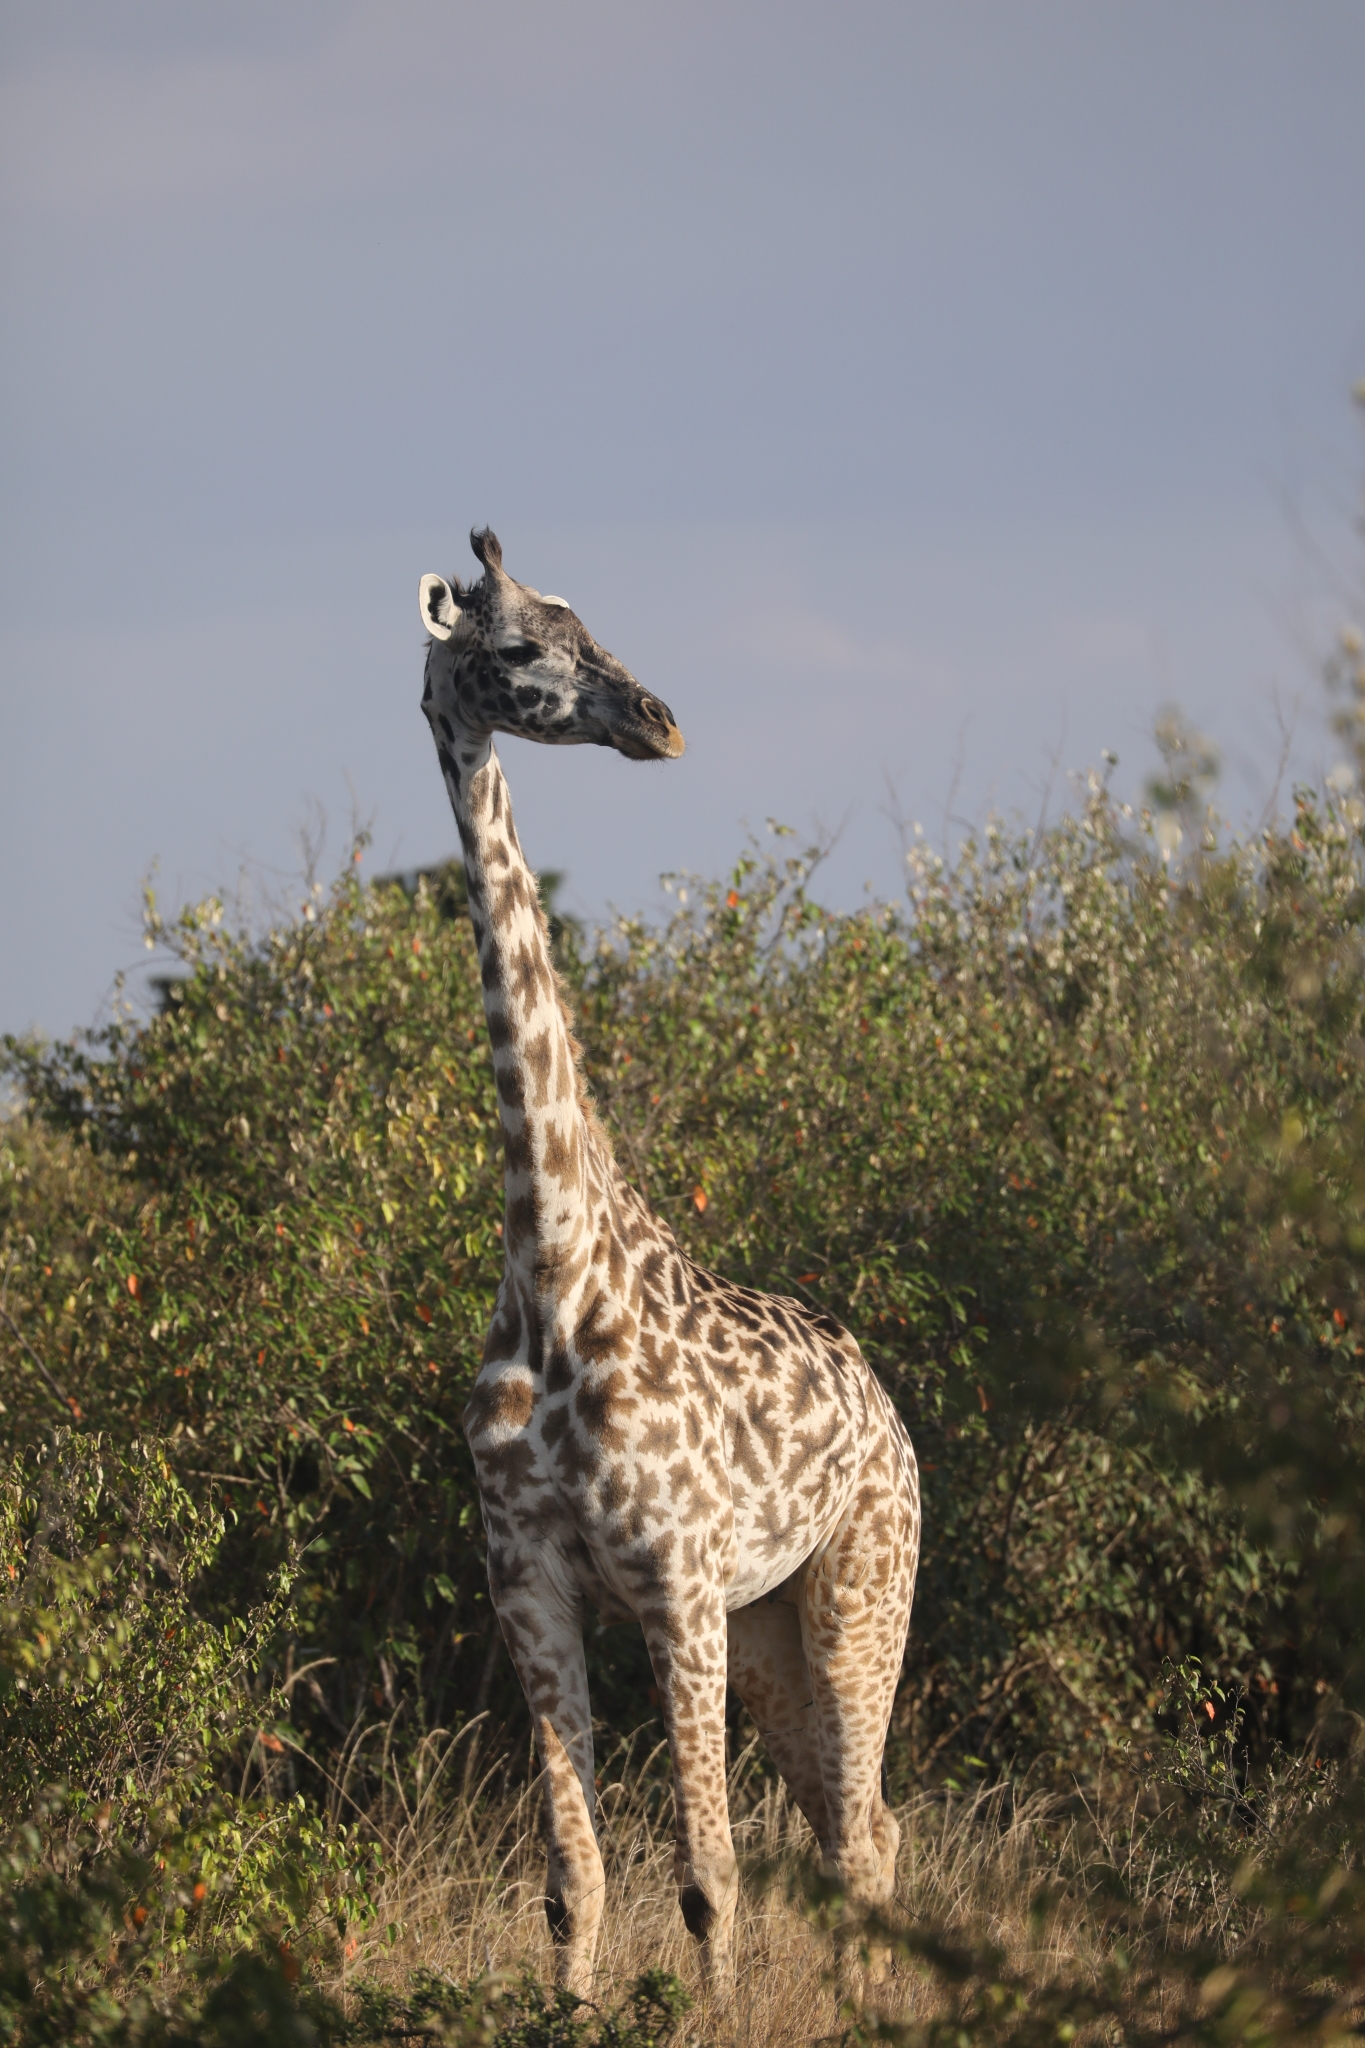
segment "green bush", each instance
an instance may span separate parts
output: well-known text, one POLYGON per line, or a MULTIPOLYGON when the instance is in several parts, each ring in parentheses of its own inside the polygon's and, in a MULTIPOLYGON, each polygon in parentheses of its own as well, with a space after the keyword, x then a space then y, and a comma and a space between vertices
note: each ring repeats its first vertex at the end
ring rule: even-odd
MULTIPOLYGON (((1359 1683, 1349 1626, 1301 1564, 1318 1522, 1233 1511, 1234 1464, 1190 1458, 1196 1432, 1279 1388, 1319 1421, 1313 1460, 1346 1482, 1360 1468, 1361 1318, 1348 1218, 1334 1250, 1289 1216, 1308 1199, 1351 1206, 1360 1091, 1362 847, 1346 801, 1303 794, 1290 829, 1219 845, 1187 814, 1185 860, 1168 858, 1169 817, 1127 814, 1095 780, 1079 815, 1038 836, 994 830, 952 866, 915 852, 908 905, 835 916, 810 898, 805 863, 744 860, 727 883, 698 888, 664 929, 626 923, 591 949, 562 943, 591 1080, 625 1166, 698 1257, 748 1283, 816 1298, 850 1325, 901 1403, 925 1465, 928 1544, 892 1762, 903 1778, 969 1753, 1002 1763, 1048 1752, 1073 1767, 1151 1723, 1164 1662, 1193 1654, 1245 1696, 1255 1741, 1297 1740, 1329 1687, 1359 1683)), ((29 1118, 6 1131, 0 1210, 9 1267, 6 1427, 20 1443, 73 1401, 87 1424, 123 1441, 154 1429, 188 1489, 219 1488, 229 1525, 218 1575, 232 1607, 261 1600, 289 1546, 306 1544, 284 1664, 310 1668, 294 1707, 318 1756, 370 1714, 447 1726, 491 1703, 514 1730, 521 1710, 487 1608, 473 1479, 458 1426, 500 1269, 498 1130, 471 937, 431 889, 365 888, 354 869, 260 946, 228 930, 211 902, 164 931, 184 972, 161 1017, 115 1023, 85 1046, 12 1050, 29 1118)), ((638 1644, 618 1633, 595 1648, 598 1709, 618 1731, 644 1719, 649 1676, 638 1644)))
POLYGON ((494 1978, 463 1986, 428 1972, 417 1972, 407 1993, 397 1994, 360 1986, 354 1998, 355 2014, 340 2035, 346 2042, 365 2043, 419 2038, 447 2044, 447 2048, 663 2048, 691 2003, 674 1977, 657 1969, 641 1976, 622 2006, 605 2010, 565 1992, 548 1991, 528 1977, 513 1983, 494 1978))
MULTIPOLYGON (((462 1031, 452 1054, 436 1017, 477 1017, 477 977, 464 928, 393 888, 380 900, 346 880, 320 912, 257 949, 224 933, 213 905, 186 915, 175 938, 188 973, 163 1015, 145 1029, 119 1023, 95 1049, 28 1068, 46 1115, 72 1129, 100 1163, 85 1214, 55 1207, 38 1220, 11 1180, 35 1247, 11 1284, 46 1283, 24 1306, 89 1423, 126 1436, 155 1426, 190 1485, 218 1487, 229 1525, 224 1562, 235 1600, 257 1597, 291 1544, 310 1543, 296 1598, 314 1679, 303 1703, 337 1737, 372 1705, 385 1713, 417 1688, 437 1718, 452 1713, 451 1677, 463 1675, 489 1625, 468 1462, 456 1419, 496 1279, 497 1130, 483 1049, 462 1031)), ((47 1384, 25 1360, 10 1404, 16 1434, 36 1427, 57 1405, 47 1384)))
POLYGON ((245 1615, 215 1622, 197 1609, 223 1535, 223 1516, 185 1491, 160 1444, 136 1440, 125 1448, 62 1427, 44 1448, 14 1457, 0 1481, 0 1788, 0 2037, 18 2042, 151 2039, 202 2008, 225 2027, 243 1999, 254 2011, 277 1978, 285 1987, 299 1957, 325 1954, 348 1918, 367 1919, 375 1855, 298 1795, 270 1798, 266 1764, 292 1741, 282 1694, 257 1679, 264 1647, 288 1617, 288 1572, 278 1572, 270 1598, 245 1615), (187 2005, 180 1979, 217 1979, 187 2005))

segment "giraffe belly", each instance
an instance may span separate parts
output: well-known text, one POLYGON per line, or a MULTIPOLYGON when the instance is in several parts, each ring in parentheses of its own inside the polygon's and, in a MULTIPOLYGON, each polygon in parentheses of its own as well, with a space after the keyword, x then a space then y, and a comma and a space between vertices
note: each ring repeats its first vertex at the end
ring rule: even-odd
POLYGON ((733 1572, 727 1582, 726 1603, 728 1612, 751 1604, 780 1588, 823 1546, 845 1512, 853 1490, 854 1476, 850 1471, 843 1483, 822 1488, 818 1506, 778 1495, 776 1489, 752 1494, 735 1489, 736 1558, 733 1572))
POLYGON ((586 1604, 595 1610, 600 1626, 609 1626, 637 1619, 635 1607, 624 1586, 615 1583, 613 1574, 599 1563, 590 1546, 580 1538, 572 1544, 569 1564, 579 1591, 586 1604))

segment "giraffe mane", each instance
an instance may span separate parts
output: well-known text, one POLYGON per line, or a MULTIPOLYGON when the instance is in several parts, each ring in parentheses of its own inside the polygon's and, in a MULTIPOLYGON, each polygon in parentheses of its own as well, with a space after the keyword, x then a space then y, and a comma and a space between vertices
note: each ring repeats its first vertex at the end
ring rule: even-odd
POLYGON ((614 1159, 615 1155, 610 1134, 602 1122, 589 1087, 583 1064, 583 1047, 576 1035, 576 1019, 563 976, 554 962, 548 924, 543 907, 537 894, 534 903, 534 913, 551 973, 556 1001, 563 1021, 574 1078, 576 1103, 585 1125, 602 1147, 607 1156, 614 1159))

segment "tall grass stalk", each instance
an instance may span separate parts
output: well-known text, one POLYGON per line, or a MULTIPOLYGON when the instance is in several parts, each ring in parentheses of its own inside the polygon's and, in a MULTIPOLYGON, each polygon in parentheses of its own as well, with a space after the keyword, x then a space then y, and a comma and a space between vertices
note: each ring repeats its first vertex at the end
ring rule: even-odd
MULTIPOLYGON (((1113 1957, 1115 1897, 1132 1903, 1144 1922, 1144 2002, 1161 1994, 1163 1952, 1172 1959, 1171 2006, 1179 2009, 1188 1991, 1177 1958, 1193 1939, 1229 1949, 1253 1932, 1231 1885, 1211 1886, 1208 1860, 1174 1857, 1169 1810, 1116 1779, 1083 1796, 1004 1782, 918 1793, 896 1809, 903 1832, 894 1915, 975 1948, 990 1946, 1010 1974, 1099 1983, 1113 1957)), ((484 1975, 550 1977, 553 1959, 545 1919, 540 1785, 532 1766, 518 1786, 500 1768, 462 1780, 463 1763, 480 1731, 430 1736, 399 1773, 395 1746, 374 1821, 384 1838, 388 1868, 371 1928, 348 1943, 340 2003, 357 1977, 400 1990, 420 1968, 465 1981, 484 1975)), ((782 2048, 841 2032, 834 1945, 808 1895, 817 1850, 810 1829, 749 1744, 736 1755, 729 1776, 735 1839, 744 1877, 736 1928, 739 1971, 738 2042, 782 2048)), ((695 1948, 682 1923, 673 1873, 672 1804, 661 1750, 634 1738, 612 1750, 598 1776, 607 1895, 595 1995, 605 2007, 621 2000, 644 1971, 663 1967, 684 1981, 706 2026, 695 1948)), ((949 2014, 949 1989, 935 1971, 904 1962, 885 1980, 866 1989, 866 2002, 889 2019, 927 2024, 949 2014)))

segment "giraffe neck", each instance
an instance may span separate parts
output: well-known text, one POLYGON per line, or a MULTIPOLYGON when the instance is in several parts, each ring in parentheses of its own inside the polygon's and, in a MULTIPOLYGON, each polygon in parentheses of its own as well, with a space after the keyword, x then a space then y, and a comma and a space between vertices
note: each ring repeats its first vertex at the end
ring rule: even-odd
POLYGON ((504 1253, 508 1269, 545 1307, 574 1282, 582 1270, 589 1233, 587 1178, 589 1156, 599 1148, 580 1101, 574 1049, 551 960, 537 884, 523 857, 513 821, 509 792, 496 754, 486 736, 458 737, 454 746, 441 748, 442 765, 462 844, 470 914, 480 960, 485 1014, 492 1053, 505 1155, 504 1253))

